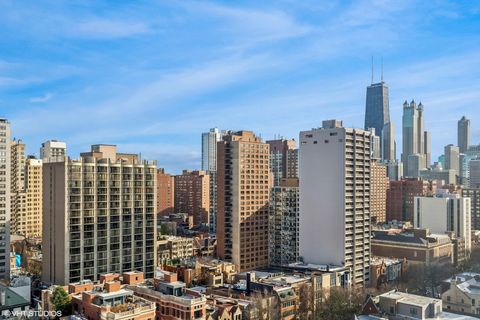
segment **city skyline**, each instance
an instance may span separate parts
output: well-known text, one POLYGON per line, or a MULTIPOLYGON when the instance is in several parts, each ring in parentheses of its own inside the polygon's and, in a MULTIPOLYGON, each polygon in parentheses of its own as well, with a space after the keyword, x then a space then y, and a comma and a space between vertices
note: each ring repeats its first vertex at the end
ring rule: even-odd
POLYGON ((456 144, 457 121, 464 115, 472 122, 471 144, 480 143, 480 115, 476 110, 480 94, 475 87, 480 75, 473 71, 480 67, 480 46, 476 32, 480 23, 478 7, 446 2, 442 4, 369 2, 317 4, 308 1, 294 6, 287 2, 255 4, 247 1, 234 6, 219 2, 189 2, 162 4, 150 2, 133 5, 119 4, 114 13, 99 3, 63 5, 57 3, 31 4, 19 10, 21 5, 6 2, 0 5, 2 56, 0 60, 0 115, 12 122, 12 137, 20 138, 27 144, 27 152, 37 155, 42 142, 53 138, 67 142, 69 154, 75 157, 93 143, 114 143, 127 152, 141 152, 145 159, 154 159, 169 172, 180 173, 182 169, 199 169, 201 164, 201 133, 213 128, 255 131, 266 141, 278 135, 298 140, 299 131, 321 126, 323 119, 342 119, 347 127, 363 128, 366 91, 371 81, 371 55, 375 56, 374 83, 380 80, 380 60, 383 55, 385 81, 390 89, 390 110, 398 148, 402 141, 401 119, 403 100, 422 102, 425 107, 425 126, 432 135, 432 163, 442 153, 445 144, 456 144), (22 21, 44 21, 34 25, 22 21))

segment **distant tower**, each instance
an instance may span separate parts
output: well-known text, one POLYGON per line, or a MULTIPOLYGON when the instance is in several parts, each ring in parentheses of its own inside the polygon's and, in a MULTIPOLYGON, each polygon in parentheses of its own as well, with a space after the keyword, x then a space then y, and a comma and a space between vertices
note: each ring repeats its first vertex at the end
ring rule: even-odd
POLYGON ((365 130, 369 130, 371 128, 375 128, 375 133, 380 139, 380 151, 383 160, 395 160, 395 147, 393 127, 393 123, 390 122, 389 103, 389 90, 384 81, 383 74, 383 60, 382 58, 381 77, 381 81, 378 83, 373 83, 373 57, 372 60, 372 84, 367 87, 366 97, 365 126, 365 130))
POLYGON ((458 122, 458 129, 457 133, 458 141, 458 146, 460 150, 460 153, 465 153, 468 149, 470 142, 470 120, 463 116, 458 122))
POLYGON ((424 131, 424 122, 423 111, 424 111, 422 103, 417 106, 413 99, 409 105, 406 100, 403 105, 402 133, 403 137, 402 160, 404 167, 405 176, 410 177, 416 177, 420 173, 417 171, 426 167, 427 159, 430 156, 425 152, 429 153, 430 143, 429 134, 424 131))

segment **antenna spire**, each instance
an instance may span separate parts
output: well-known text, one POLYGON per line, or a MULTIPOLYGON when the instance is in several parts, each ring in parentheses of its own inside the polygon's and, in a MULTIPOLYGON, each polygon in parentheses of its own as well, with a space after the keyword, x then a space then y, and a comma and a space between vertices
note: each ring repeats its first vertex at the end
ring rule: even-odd
POLYGON ((383 55, 381 58, 381 82, 385 81, 384 80, 383 64, 383 55))
POLYGON ((373 84, 374 72, 374 63, 373 56, 372 54, 371 61, 371 84, 373 84))

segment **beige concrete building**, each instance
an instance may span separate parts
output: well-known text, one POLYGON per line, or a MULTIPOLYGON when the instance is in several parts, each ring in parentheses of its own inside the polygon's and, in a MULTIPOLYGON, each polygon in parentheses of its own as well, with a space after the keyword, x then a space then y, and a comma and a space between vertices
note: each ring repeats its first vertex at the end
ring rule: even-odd
POLYGON ((175 203, 174 207, 176 213, 186 213, 194 218, 194 225, 209 224, 210 198, 210 182, 208 174, 204 171, 196 171, 184 170, 181 175, 175 176, 175 203))
POLYGON ((269 145, 251 131, 240 131, 224 136, 223 141, 219 142, 217 148, 217 181, 218 185, 217 218, 217 253, 220 259, 231 261, 242 271, 268 266, 268 222, 270 183, 269 157, 270 153, 269 145))
POLYGON ((387 175, 387 166, 376 162, 372 162, 371 169, 371 176, 370 180, 371 188, 370 200, 371 202, 370 206, 372 223, 376 223, 377 224, 386 222, 386 218, 387 192, 389 188, 390 184, 389 179, 387 175))
POLYGON ((67 156, 67 147, 65 142, 54 140, 50 140, 43 143, 40 149, 40 158, 44 163, 49 162, 60 162, 64 161, 67 156))
POLYGON ((305 263, 344 266, 352 269, 353 283, 356 287, 370 284, 369 272, 370 260, 370 243, 371 227, 370 223, 371 167, 371 135, 369 131, 351 128, 344 128, 339 120, 323 121, 323 127, 300 132, 300 256, 305 263))
POLYGON ((96 281, 99 274, 112 272, 121 273, 135 270, 144 272, 147 278, 153 277, 156 253, 156 162, 141 161, 137 155, 116 153, 116 146, 106 145, 94 145, 91 152, 82 154, 79 160, 67 160, 63 162, 45 163, 43 169, 43 269, 42 280, 47 283, 66 284, 86 279, 96 281))
POLYGON ((12 183, 11 188, 11 230, 12 234, 20 234, 29 237, 41 237, 42 233, 42 160, 37 159, 30 157, 27 158, 25 154, 25 144, 20 140, 13 140, 11 147, 12 170, 11 171, 12 183))
POLYGON ((174 176, 171 175, 165 172, 163 168, 159 168, 157 172, 157 211, 159 216, 167 216, 172 213, 174 213, 174 176))

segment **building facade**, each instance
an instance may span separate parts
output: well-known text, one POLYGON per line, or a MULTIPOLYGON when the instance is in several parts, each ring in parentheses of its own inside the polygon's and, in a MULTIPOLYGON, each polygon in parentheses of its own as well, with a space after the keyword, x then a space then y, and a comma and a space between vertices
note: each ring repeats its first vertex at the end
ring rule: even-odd
POLYGON ((27 158, 25 154, 25 144, 20 140, 13 140, 11 147, 11 155, 12 165, 11 176, 12 180, 11 191, 11 230, 12 234, 19 234, 28 237, 42 237, 42 160, 37 159, 30 157, 27 158))
POLYGON ((460 172, 460 152, 458 147, 452 144, 445 146, 444 150, 445 158, 445 169, 448 170, 454 170, 456 176, 459 176, 460 172))
POLYGON ((403 138, 402 161, 404 164, 404 173, 406 177, 418 177, 418 171, 425 168, 427 164, 426 149, 430 149, 429 141, 426 142, 425 137, 429 135, 425 133, 424 126, 424 109, 422 103, 417 104, 413 101, 409 104, 405 100, 403 107, 402 134, 403 138))
POLYGON ((390 186, 387 192, 387 221, 397 220, 398 221, 408 221, 413 222, 414 206, 414 197, 419 196, 432 196, 435 194, 437 187, 436 182, 429 181, 418 179, 409 178, 396 181, 390 181, 390 186))
POLYGON ((217 183, 216 179, 217 161, 217 143, 222 140, 223 136, 230 132, 226 130, 220 130, 217 128, 212 128, 208 132, 202 133, 202 162, 201 167, 203 171, 207 171, 209 175, 210 181, 210 192, 209 196, 210 200, 210 211, 209 215, 210 225, 210 231, 214 233, 216 229, 217 205, 216 203, 217 199, 217 183))
POLYGON ((209 224, 210 200, 210 181, 209 176, 206 171, 196 171, 184 170, 181 175, 176 175, 174 180, 175 189, 174 193, 175 197, 175 203, 174 207, 176 213, 186 213, 190 216, 193 216, 194 221, 194 225, 209 224))
POLYGON ((10 236, 11 206, 11 156, 10 147, 11 143, 10 138, 10 124, 7 119, 0 118, 0 278, 5 279, 9 279, 10 269, 10 236))
POLYGON ((65 142, 54 140, 50 140, 43 143, 40 149, 40 158, 44 162, 60 162, 64 161, 67 156, 67 147, 65 142))
POLYGON ((292 156, 291 151, 296 149, 296 141, 292 139, 291 140, 283 139, 278 139, 276 140, 272 140, 266 141, 270 146, 270 169, 272 173, 273 177, 273 186, 279 186, 283 178, 287 178, 292 175, 289 171, 295 168, 295 164, 288 163, 296 160, 292 156))
POLYGON ((164 172, 166 171, 162 168, 157 169, 157 210, 159 216, 167 216, 170 214, 174 213, 174 176, 164 172))
POLYGON ((43 165, 43 243, 42 247, 43 261, 42 280, 47 283, 64 285, 86 279, 96 281, 99 274, 114 272, 142 271, 148 279, 153 277, 156 253, 155 243, 156 239, 156 176, 157 170, 155 162, 141 161, 137 155, 116 153, 116 146, 106 145, 94 145, 91 152, 82 154, 79 160, 69 160, 62 162, 51 162, 43 165))
POLYGON ((471 252, 471 199, 461 197, 456 194, 449 193, 444 189, 442 193, 438 191, 435 197, 415 197, 414 204, 414 227, 419 228, 427 228, 433 232, 441 234, 447 232, 454 232, 456 237, 465 239, 465 248, 466 252, 471 252))
POLYGON ((323 121, 322 128, 300 132, 300 255, 305 263, 322 264, 330 264, 352 268, 353 279, 352 283, 361 286, 369 284, 370 246, 370 190, 371 186, 370 177, 371 164, 370 131, 342 127, 341 121, 335 120, 323 121))
POLYGON ((279 266, 298 262, 299 256, 299 192, 298 179, 283 179, 278 186, 271 187, 271 196, 269 218, 269 264, 279 266))
POLYGON ((464 188, 466 189, 462 189, 462 197, 470 198, 471 200, 471 229, 474 230, 480 230, 480 188, 464 188))
POLYGON ((371 176, 370 180, 371 186, 370 199, 371 203, 370 205, 371 217, 372 223, 380 224, 386 222, 386 215, 387 207, 386 209, 387 199, 387 192, 390 186, 390 183, 387 174, 387 166, 383 164, 373 161, 371 164, 371 176))
POLYGON ((218 143, 217 156, 217 181, 218 185, 217 204, 217 253, 220 259, 231 261, 242 271, 268 266, 268 227, 270 191, 270 175, 269 160, 270 154, 269 145, 263 142, 261 138, 249 131, 240 131, 224 136, 223 141, 218 143))
POLYGON ((466 153, 469 147, 470 143, 470 120, 464 116, 458 121, 457 132, 457 145, 459 148, 460 153, 466 153))

